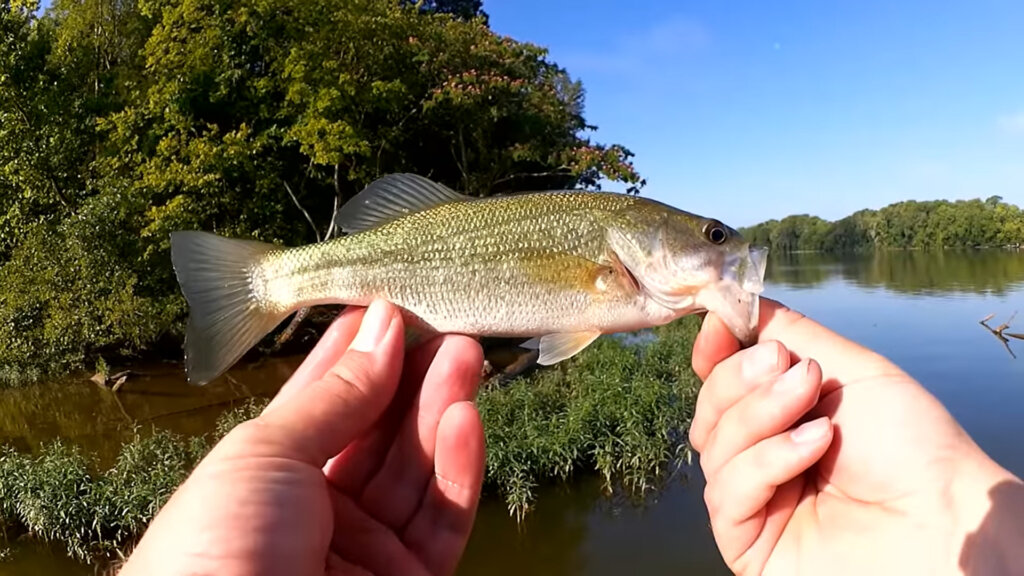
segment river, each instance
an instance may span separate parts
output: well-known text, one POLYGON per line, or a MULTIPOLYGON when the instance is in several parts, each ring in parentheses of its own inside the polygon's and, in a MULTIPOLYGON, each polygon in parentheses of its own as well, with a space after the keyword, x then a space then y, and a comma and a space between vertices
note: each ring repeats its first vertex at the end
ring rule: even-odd
MULTIPOLYGON (((1024 341, 1002 342, 978 323, 992 313, 991 327, 998 326, 1024 305, 1024 252, 994 251, 897 252, 841 257, 814 254, 774 255, 770 262, 766 295, 781 300, 842 333, 888 356, 929 387, 987 452, 1013 472, 1024 475, 1024 454, 1017 442, 1024 432, 1024 341)), ((702 497, 703 481, 698 468, 688 468, 686 477, 640 507, 603 494, 595 478, 543 489, 525 525, 517 526, 499 500, 484 499, 459 575, 508 575, 727 574, 711 537, 702 497)), ((0 392, 0 439, 26 449, 60 435, 110 459, 136 422, 151 423, 186 434, 204 432, 224 407, 255 394, 269 394, 288 376, 298 359, 279 359, 233 370, 230 381, 202 390, 185 387, 176 367, 156 367, 129 382, 116 398, 91 384, 38 386, 25 390, 0 392)), ((12 559, 0 563, 0 574, 92 574, 94 570, 59 558, 59 551, 26 543, 12 544, 12 559)), ((1024 332, 1023 315, 1007 332, 1024 332)))

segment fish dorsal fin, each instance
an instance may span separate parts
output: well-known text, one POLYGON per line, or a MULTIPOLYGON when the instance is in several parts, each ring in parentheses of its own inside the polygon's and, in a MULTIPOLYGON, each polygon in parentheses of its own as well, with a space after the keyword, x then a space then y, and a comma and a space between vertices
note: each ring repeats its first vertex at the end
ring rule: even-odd
POLYGON ((335 215, 335 226, 341 230, 350 234, 377 227, 407 215, 449 202, 473 199, 426 178, 413 174, 390 174, 374 181, 337 211, 335 215))

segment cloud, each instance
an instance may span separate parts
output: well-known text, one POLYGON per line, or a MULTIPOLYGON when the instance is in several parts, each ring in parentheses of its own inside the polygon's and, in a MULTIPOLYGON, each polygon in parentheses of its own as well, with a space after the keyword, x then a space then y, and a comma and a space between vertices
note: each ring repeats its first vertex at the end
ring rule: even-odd
POLYGON ((1016 113, 1000 117, 998 120, 998 125, 1000 129, 1007 133, 1020 135, 1024 135, 1024 111, 1020 111, 1016 113))

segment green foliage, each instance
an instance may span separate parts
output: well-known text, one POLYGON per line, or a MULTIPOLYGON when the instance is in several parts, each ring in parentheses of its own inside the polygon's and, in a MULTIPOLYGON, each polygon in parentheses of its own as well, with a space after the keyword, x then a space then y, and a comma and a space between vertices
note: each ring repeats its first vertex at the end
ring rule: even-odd
POLYGON ((158 431, 145 437, 137 435, 133 441, 123 447, 115 465, 97 481, 89 505, 94 534, 90 537, 94 543, 93 552, 108 553, 117 552, 143 532, 150 521, 183 481, 194 464, 205 452, 205 445, 201 442, 189 443, 165 431, 158 431))
MULTIPOLYGON (((0 447, 0 527, 7 533, 25 530, 41 540, 61 542, 74 558, 85 561, 110 557, 123 552, 142 534, 154 516, 208 450, 209 444, 205 437, 187 439, 163 430, 156 430, 145 436, 137 432, 133 439, 123 446, 114 466, 100 474, 94 473, 95 464, 77 449, 57 441, 43 447, 37 456, 22 455, 9 447, 0 447)), ((215 442, 239 423, 258 413, 261 402, 254 399, 236 409, 223 414, 212 437, 215 442)))
POLYGON ((418 172, 477 196, 532 188, 595 187, 604 179, 626 182, 634 193, 642 184, 624 147, 591 142, 584 114, 584 90, 539 47, 493 33, 477 0, 451 0, 410 3, 391 0, 57 0, 40 18, 36 1, 6 0, 0 3, 0 374, 6 380, 90 366, 100 354, 111 361, 164 349, 178 355, 185 310, 170 264, 168 234, 177 229, 206 229, 229 235, 297 245, 317 239, 286 190, 286 185, 326 231, 331 211, 375 178, 397 171, 418 172))
POLYGON ((77 448, 66 446, 59 441, 52 444, 37 458, 26 461, 27 466, 17 474, 18 485, 2 490, 8 493, 15 491, 14 504, 18 520, 34 534, 45 540, 65 542, 70 554, 78 558, 87 558, 92 531, 93 480, 85 459, 77 448))
POLYGON ((689 367, 689 352, 699 324, 692 318, 655 330, 656 340, 644 346, 629 345, 604 337, 571 361, 501 386, 491 385, 482 391, 478 403, 487 437, 488 454, 486 479, 488 484, 505 498, 510 511, 521 519, 534 500, 534 487, 546 480, 565 480, 578 471, 595 471, 601 474, 609 490, 617 482, 633 494, 642 494, 670 476, 668 467, 687 455, 686 436, 699 384, 689 367))
POLYGON ((983 201, 979 199, 954 201, 899 202, 877 210, 863 210, 835 222, 828 222, 816 217, 804 215, 790 216, 780 220, 772 220, 741 230, 746 237, 757 244, 769 245, 777 252, 813 251, 832 252, 851 252, 874 248, 915 249, 932 249, 1018 245, 1024 243, 1024 210, 1004 202, 996 195, 983 201))
POLYGON ((77 218, 60 222, 43 222, 29 228, 7 263, 0 268, 0 337, 0 365, 18 367, 22 373, 44 374, 50 367, 78 365, 87 354, 128 347, 137 351, 156 341, 184 306, 178 295, 151 296, 135 274, 132 264, 139 259, 138 245, 122 234, 126 231, 139 228, 138 219, 127 206, 108 196, 98 196, 86 200, 77 218))
POLYGON ((425 13, 448 14, 461 19, 467 20, 473 18, 480 17, 486 19, 486 14, 482 9, 482 0, 403 0, 403 3, 414 6, 419 6, 421 11, 425 13))
POLYGON ((238 425, 244 422, 255 418, 259 416, 269 403, 269 399, 259 398, 250 398, 239 406, 231 410, 224 412, 216 422, 214 434, 217 439, 221 438, 238 425))

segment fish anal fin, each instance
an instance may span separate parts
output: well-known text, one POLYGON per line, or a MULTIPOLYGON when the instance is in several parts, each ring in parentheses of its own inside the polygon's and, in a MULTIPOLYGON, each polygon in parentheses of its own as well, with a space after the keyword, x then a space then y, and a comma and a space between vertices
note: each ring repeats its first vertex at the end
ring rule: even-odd
POLYGON ((390 174, 374 181, 341 207, 334 215, 335 226, 345 232, 351 234, 378 227, 407 215, 447 203, 473 199, 424 177, 413 174, 390 174))
POLYGON ((574 356, 595 341, 602 333, 596 330, 565 333, 554 333, 531 339, 521 345, 525 348, 539 350, 538 364, 547 366, 555 364, 574 356))

